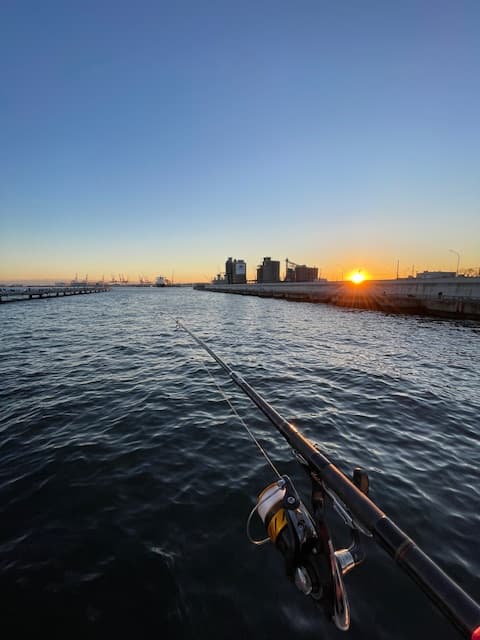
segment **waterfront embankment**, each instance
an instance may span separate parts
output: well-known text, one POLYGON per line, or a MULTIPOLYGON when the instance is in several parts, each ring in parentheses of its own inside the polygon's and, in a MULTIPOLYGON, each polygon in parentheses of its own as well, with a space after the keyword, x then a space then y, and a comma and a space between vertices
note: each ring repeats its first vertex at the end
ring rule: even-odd
POLYGON ((75 286, 61 287, 57 286, 27 287, 16 286, 8 287, 0 287, 0 303, 47 298, 55 298, 76 295, 105 292, 110 290, 108 286, 100 285, 77 285, 75 286))
POLYGON ((195 289, 224 293, 284 299, 294 301, 334 304, 338 306, 376 310, 392 313, 423 314, 435 316, 480 320, 480 277, 470 277, 461 277, 430 279, 413 278, 393 280, 369 280, 358 284, 348 281, 297 283, 286 282, 247 284, 223 284, 197 285, 195 289))

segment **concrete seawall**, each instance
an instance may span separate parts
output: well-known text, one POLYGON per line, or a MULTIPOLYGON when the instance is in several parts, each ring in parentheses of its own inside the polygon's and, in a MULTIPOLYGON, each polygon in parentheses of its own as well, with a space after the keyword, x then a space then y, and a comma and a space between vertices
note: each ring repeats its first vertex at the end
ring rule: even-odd
POLYGON ((445 279, 428 279, 373 280, 357 284, 349 282, 328 282, 294 283, 289 282, 234 285, 217 284, 213 285, 198 285, 194 288, 213 292, 276 298, 297 301, 335 304, 339 306, 376 310, 393 313, 425 314, 434 316, 480 320, 480 278, 471 278, 457 277, 445 279))

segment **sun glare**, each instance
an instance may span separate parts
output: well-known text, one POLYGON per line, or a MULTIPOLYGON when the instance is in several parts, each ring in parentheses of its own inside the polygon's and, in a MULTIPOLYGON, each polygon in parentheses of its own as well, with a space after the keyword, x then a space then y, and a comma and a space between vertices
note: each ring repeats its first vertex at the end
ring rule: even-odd
POLYGON ((364 281, 365 280, 365 276, 361 271, 357 271, 351 276, 350 280, 356 284, 358 284, 364 281))

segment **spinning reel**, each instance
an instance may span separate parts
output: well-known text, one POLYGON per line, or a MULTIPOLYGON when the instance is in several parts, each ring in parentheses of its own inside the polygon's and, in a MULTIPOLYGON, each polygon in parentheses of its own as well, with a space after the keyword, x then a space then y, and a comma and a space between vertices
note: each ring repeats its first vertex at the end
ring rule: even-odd
MULTIPOLYGON (((347 594, 342 577, 363 561, 364 553, 360 542, 359 531, 369 536, 369 532, 364 530, 340 501, 315 474, 310 473, 312 481, 312 508, 311 513, 305 506, 288 476, 283 476, 277 481, 267 486, 260 494, 248 520, 247 531, 250 540, 257 545, 271 541, 283 556, 287 576, 303 594, 310 597, 323 608, 328 618, 341 630, 348 630, 350 623, 350 610, 347 594), (328 500, 352 530, 352 544, 347 548, 335 551, 325 517, 325 507, 328 500), (262 541, 253 540, 249 533, 250 522, 254 512, 258 512, 269 536, 262 541)), ((364 493, 368 493, 368 476, 362 469, 354 469, 353 483, 364 493)))

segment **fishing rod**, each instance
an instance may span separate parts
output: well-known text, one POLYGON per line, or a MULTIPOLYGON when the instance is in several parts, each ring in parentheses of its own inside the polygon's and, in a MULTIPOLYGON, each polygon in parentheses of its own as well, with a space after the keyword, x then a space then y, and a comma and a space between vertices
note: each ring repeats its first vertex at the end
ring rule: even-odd
POLYGON ((268 538, 257 543, 272 541, 284 557, 287 575, 303 593, 322 605, 331 621, 341 630, 347 630, 350 622, 350 612, 347 594, 343 582, 343 576, 361 563, 364 557, 359 533, 373 538, 417 584, 465 638, 469 640, 480 640, 480 606, 426 554, 368 497, 368 476, 363 469, 356 468, 352 480, 334 465, 324 452, 277 412, 250 384, 215 353, 208 345, 177 319, 177 326, 182 329, 215 360, 237 386, 243 391, 278 430, 292 448, 297 459, 312 479, 312 508, 310 512, 301 501, 289 477, 283 476, 263 490, 249 518, 247 528, 254 512, 258 513, 267 530, 268 538), (338 550, 334 549, 325 517, 325 505, 330 503, 352 531, 352 543, 349 548, 338 550))

